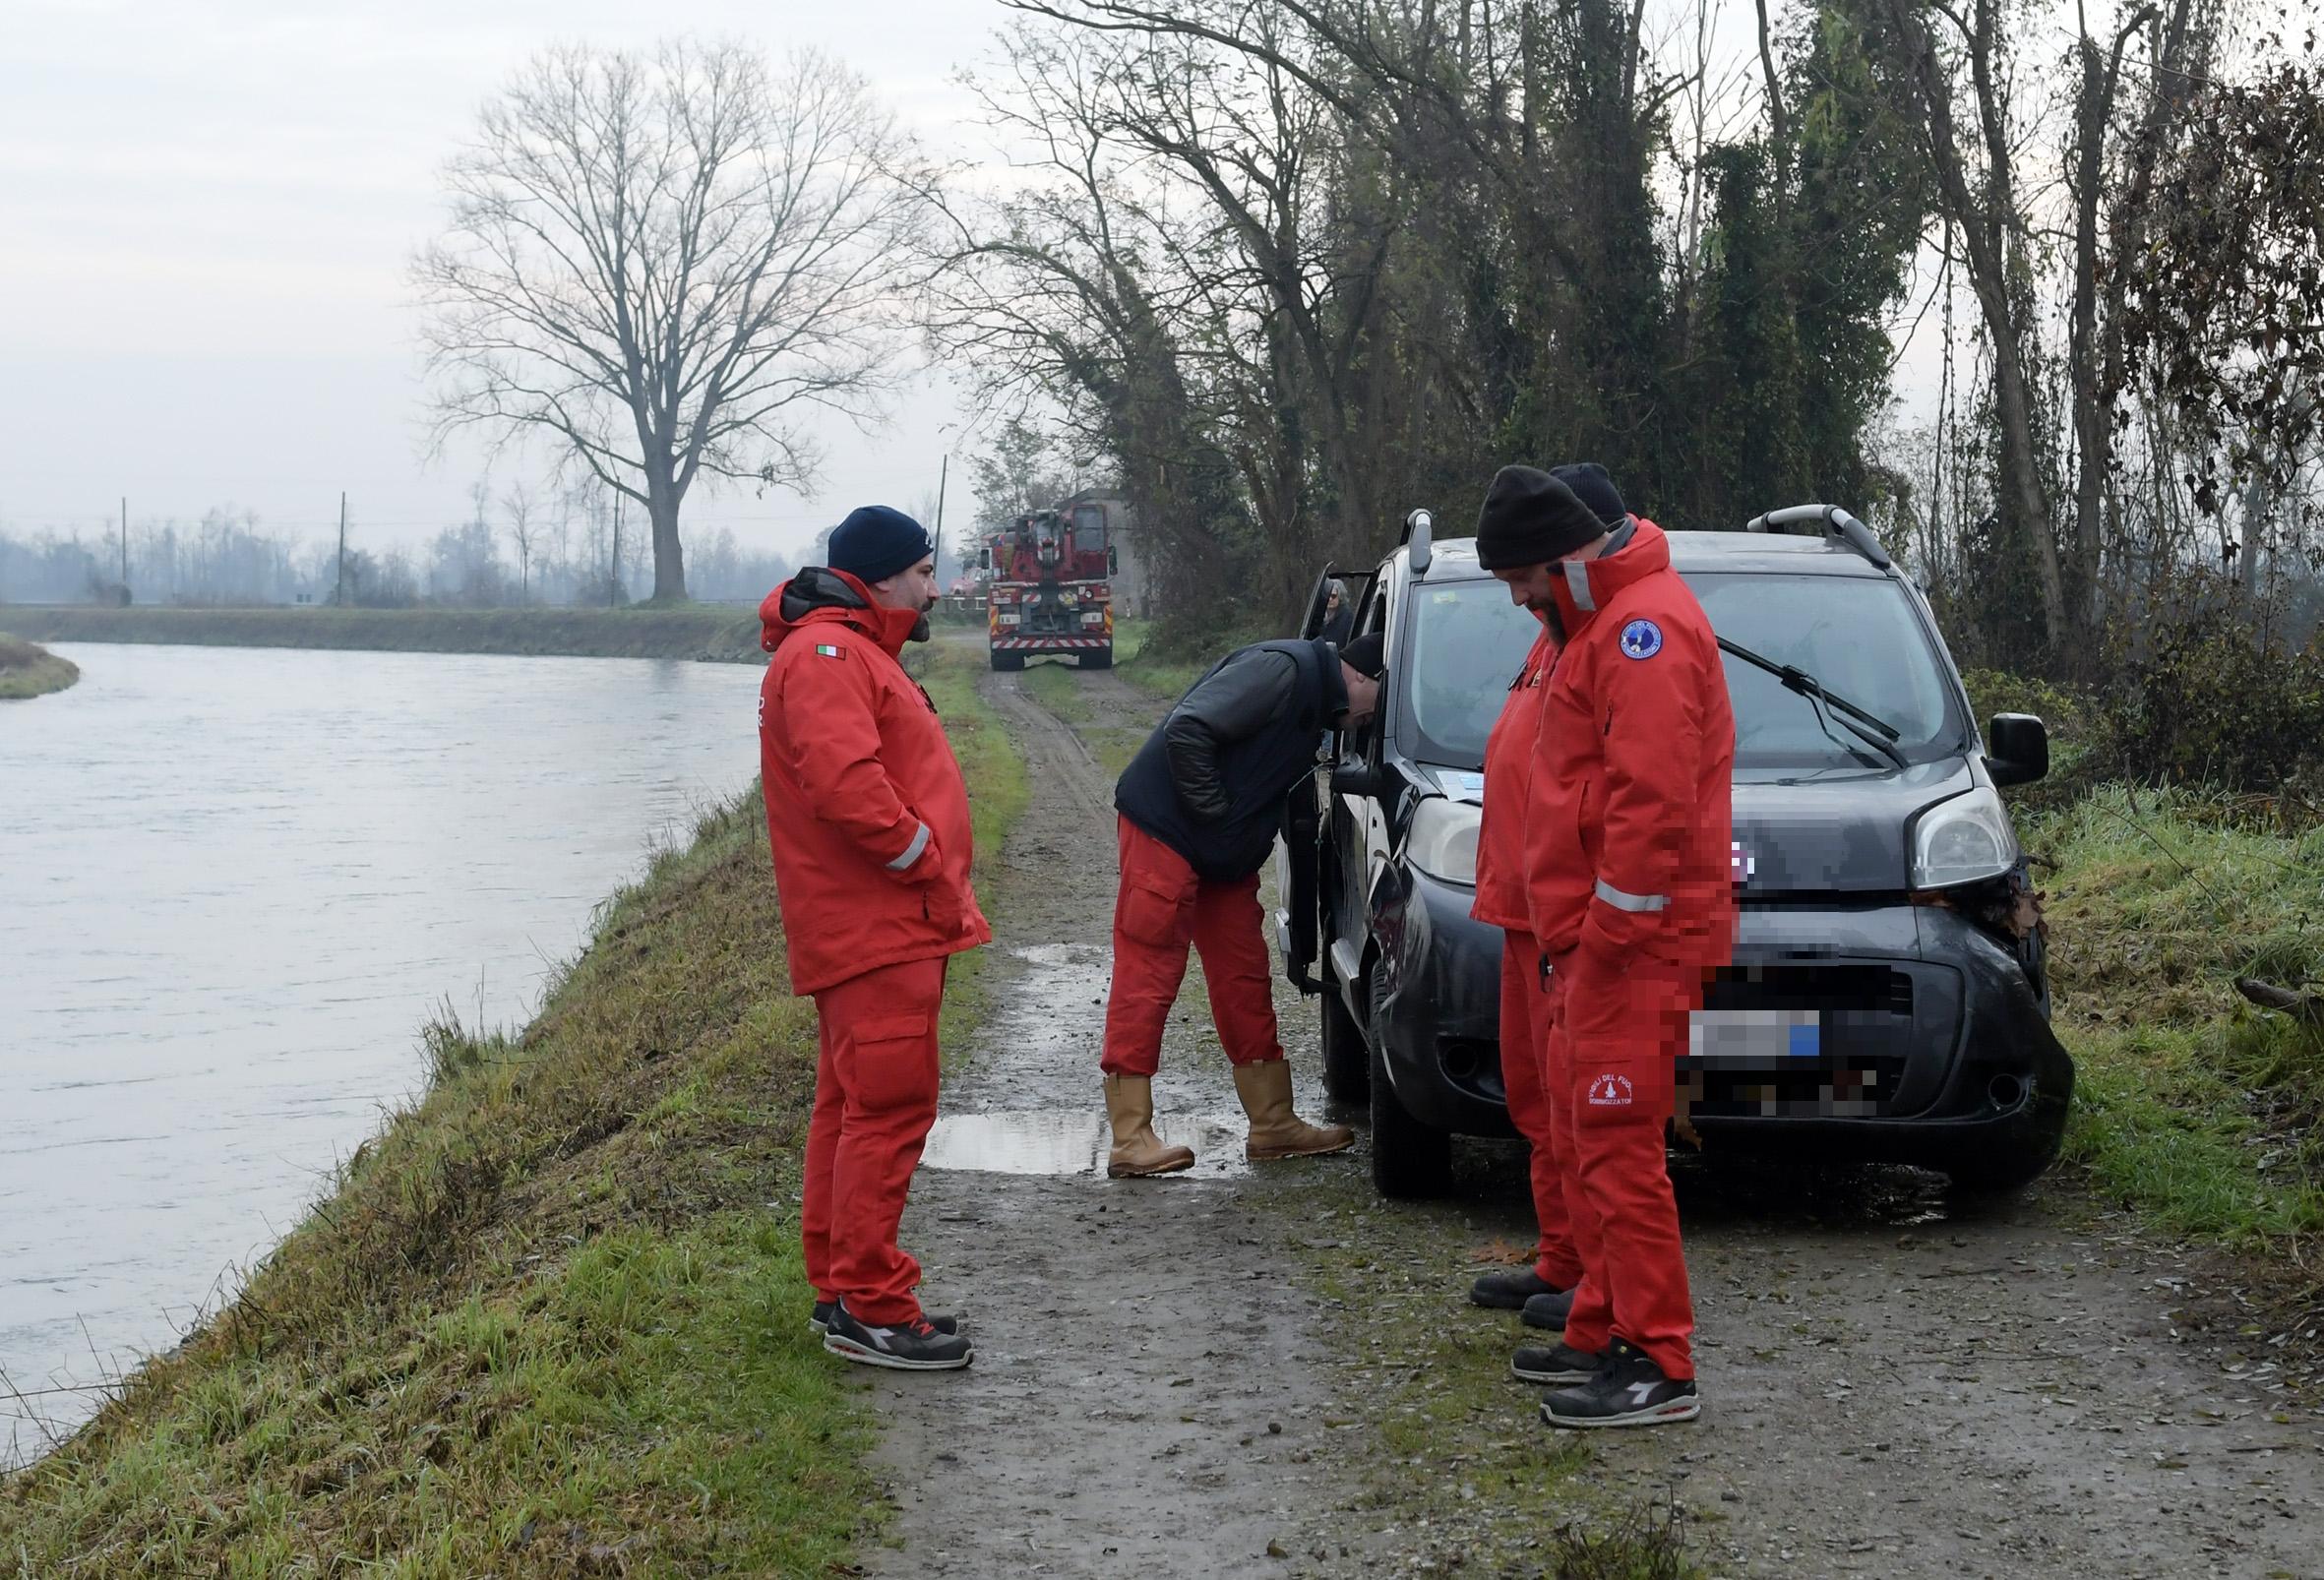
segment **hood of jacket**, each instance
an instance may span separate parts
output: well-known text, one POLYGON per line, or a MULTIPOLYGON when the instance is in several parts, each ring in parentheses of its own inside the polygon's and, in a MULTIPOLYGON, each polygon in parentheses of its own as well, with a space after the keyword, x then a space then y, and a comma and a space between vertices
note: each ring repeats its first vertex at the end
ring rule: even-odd
POLYGON ((1626 542, 1591 561, 1568 560, 1554 568, 1553 591, 1560 618, 1552 635, 1561 645, 1579 636, 1593 620, 1597 611, 1613 601, 1618 594, 1643 578, 1670 568, 1671 560, 1667 536, 1658 525, 1642 517, 1632 517, 1633 529, 1626 542))
POLYGON ((763 649, 770 653, 799 629, 821 623, 845 623, 880 644, 892 656, 898 653, 922 618, 917 611, 885 608, 874 603, 865 585, 854 576, 824 567, 807 567, 769 593, 760 606, 763 649))

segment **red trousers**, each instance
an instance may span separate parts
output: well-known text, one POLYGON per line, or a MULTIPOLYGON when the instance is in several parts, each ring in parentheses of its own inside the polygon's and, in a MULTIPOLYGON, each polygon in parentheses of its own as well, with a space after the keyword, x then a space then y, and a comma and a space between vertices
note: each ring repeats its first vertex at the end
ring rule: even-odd
POLYGON ((1503 1082, 1511 1121, 1530 1145, 1529 1177, 1539 1232, 1534 1269, 1539 1277, 1560 1290, 1580 1283, 1583 1268, 1570 1229, 1560 1159, 1560 1145, 1549 1091, 1548 1045, 1553 1019, 1551 996, 1546 992, 1540 969, 1541 947, 1528 933, 1505 934, 1500 984, 1499 1042, 1503 1082))
POLYGON ((919 1264, 896 1244, 909 1185, 937 1112, 939 1080, 938 1019, 948 961, 938 957, 874 969, 814 995, 821 1038, 816 1096, 806 1147, 801 1224, 806 1269, 819 1301, 843 1299, 850 1313, 869 1323, 892 1326, 918 1317, 919 1264))
POLYGON ((1238 1064, 1281 1060, 1257 874, 1232 881, 1201 881, 1182 856, 1124 818, 1119 820, 1120 881, 1113 929, 1114 963, 1100 1066, 1108 1074, 1150 1077, 1157 1071, 1165 1027, 1186 970, 1190 943, 1200 955, 1216 1029, 1229 1060, 1238 1064))
POLYGON ((1639 1348, 1674 1380, 1692 1378, 1692 1311, 1675 1198, 1667 1171, 1665 1129, 1674 1112, 1676 1061, 1687 1046, 1689 1016, 1702 998, 1702 973, 1643 956, 1603 962, 1575 950, 1553 962, 1549 1084, 1571 1234, 1584 1270, 1563 1336, 1573 1348, 1599 1353, 1617 1336, 1639 1348))

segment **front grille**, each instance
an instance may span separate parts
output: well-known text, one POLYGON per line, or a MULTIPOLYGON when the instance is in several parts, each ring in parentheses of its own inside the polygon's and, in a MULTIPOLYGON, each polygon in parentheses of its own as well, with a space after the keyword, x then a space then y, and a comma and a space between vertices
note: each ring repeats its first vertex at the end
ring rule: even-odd
POLYGON ((1690 1057, 1682 1060, 1679 1077, 1682 1102, 1697 1116, 1709 1118, 1879 1118, 1894 1113, 1907 1069, 1906 1046, 1917 1041, 1915 980, 1911 973, 1882 963, 1828 962, 1734 965, 1717 973, 1705 989, 1705 1010, 1747 1013, 1774 1021, 1805 1019, 1820 1027, 1816 1054, 1787 1058, 1777 1051, 1758 1057, 1690 1057))
POLYGON ((1734 965, 1717 971, 1706 988, 1705 1007, 1721 1009, 1788 1009, 1870 1013, 1911 1017, 1914 1010, 1914 982, 1911 974, 1882 965, 1831 964, 1734 965))

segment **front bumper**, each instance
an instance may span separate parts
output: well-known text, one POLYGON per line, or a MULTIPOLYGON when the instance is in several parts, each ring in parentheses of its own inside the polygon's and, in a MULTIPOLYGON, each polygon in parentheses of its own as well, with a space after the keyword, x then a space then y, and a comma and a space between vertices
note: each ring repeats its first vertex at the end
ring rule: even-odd
MULTIPOLYGON (((1741 918, 1735 965, 1705 993, 1708 1009, 1811 1010, 1821 1033, 1811 1057, 1746 1059, 1691 1052, 1680 1060, 1678 1080, 1707 1150, 1945 1166, 1973 1154, 2054 1157, 2065 1128, 2074 1071, 2017 959, 1954 912, 1898 903, 1845 910, 1746 910, 1741 918)), ((1375 1030, 1394 1096, 1416 1120, 1456 1134, 1512 1135, 1499 1068, 1498 1004, 1502 932, 1468 919, 1469 891, 1405 869, 1374 919, 1381 948, 1375 1030)))
POLYGON ((1112 641, 1108 635, 1022 634, 1010 630, 991 634, 990 650, 1032 654, 1097 651, 1111 649, 1112 641))

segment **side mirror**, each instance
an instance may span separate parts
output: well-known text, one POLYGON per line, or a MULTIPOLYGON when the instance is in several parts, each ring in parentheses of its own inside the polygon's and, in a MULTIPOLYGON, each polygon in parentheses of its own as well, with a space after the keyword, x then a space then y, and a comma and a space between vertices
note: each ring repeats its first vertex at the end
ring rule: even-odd
POLYGON ((1333 794, 1377 799, 1382 793, 1386 777, 1379 766, 1370 761, 1349 761, 1337 765, 1332 769, 1331 786, 1333 794))
POLYGON ((2033 715, 2004 713, 1994 715, 1988 723, 1987 760, 1994 785, 2003 787, 2042 780, 2049 771, 2049 745, 2045 721, 2033 715))
POLYGON ((1109 577, 1119 577, 1119 557, 1117 548, 1109 544, 1107 551, 1107 564, 1109 577))
POLYGON ((979 549, 978 563, 979 569, 989 572, 992 568, 992 550, 988 545, 979 549))

